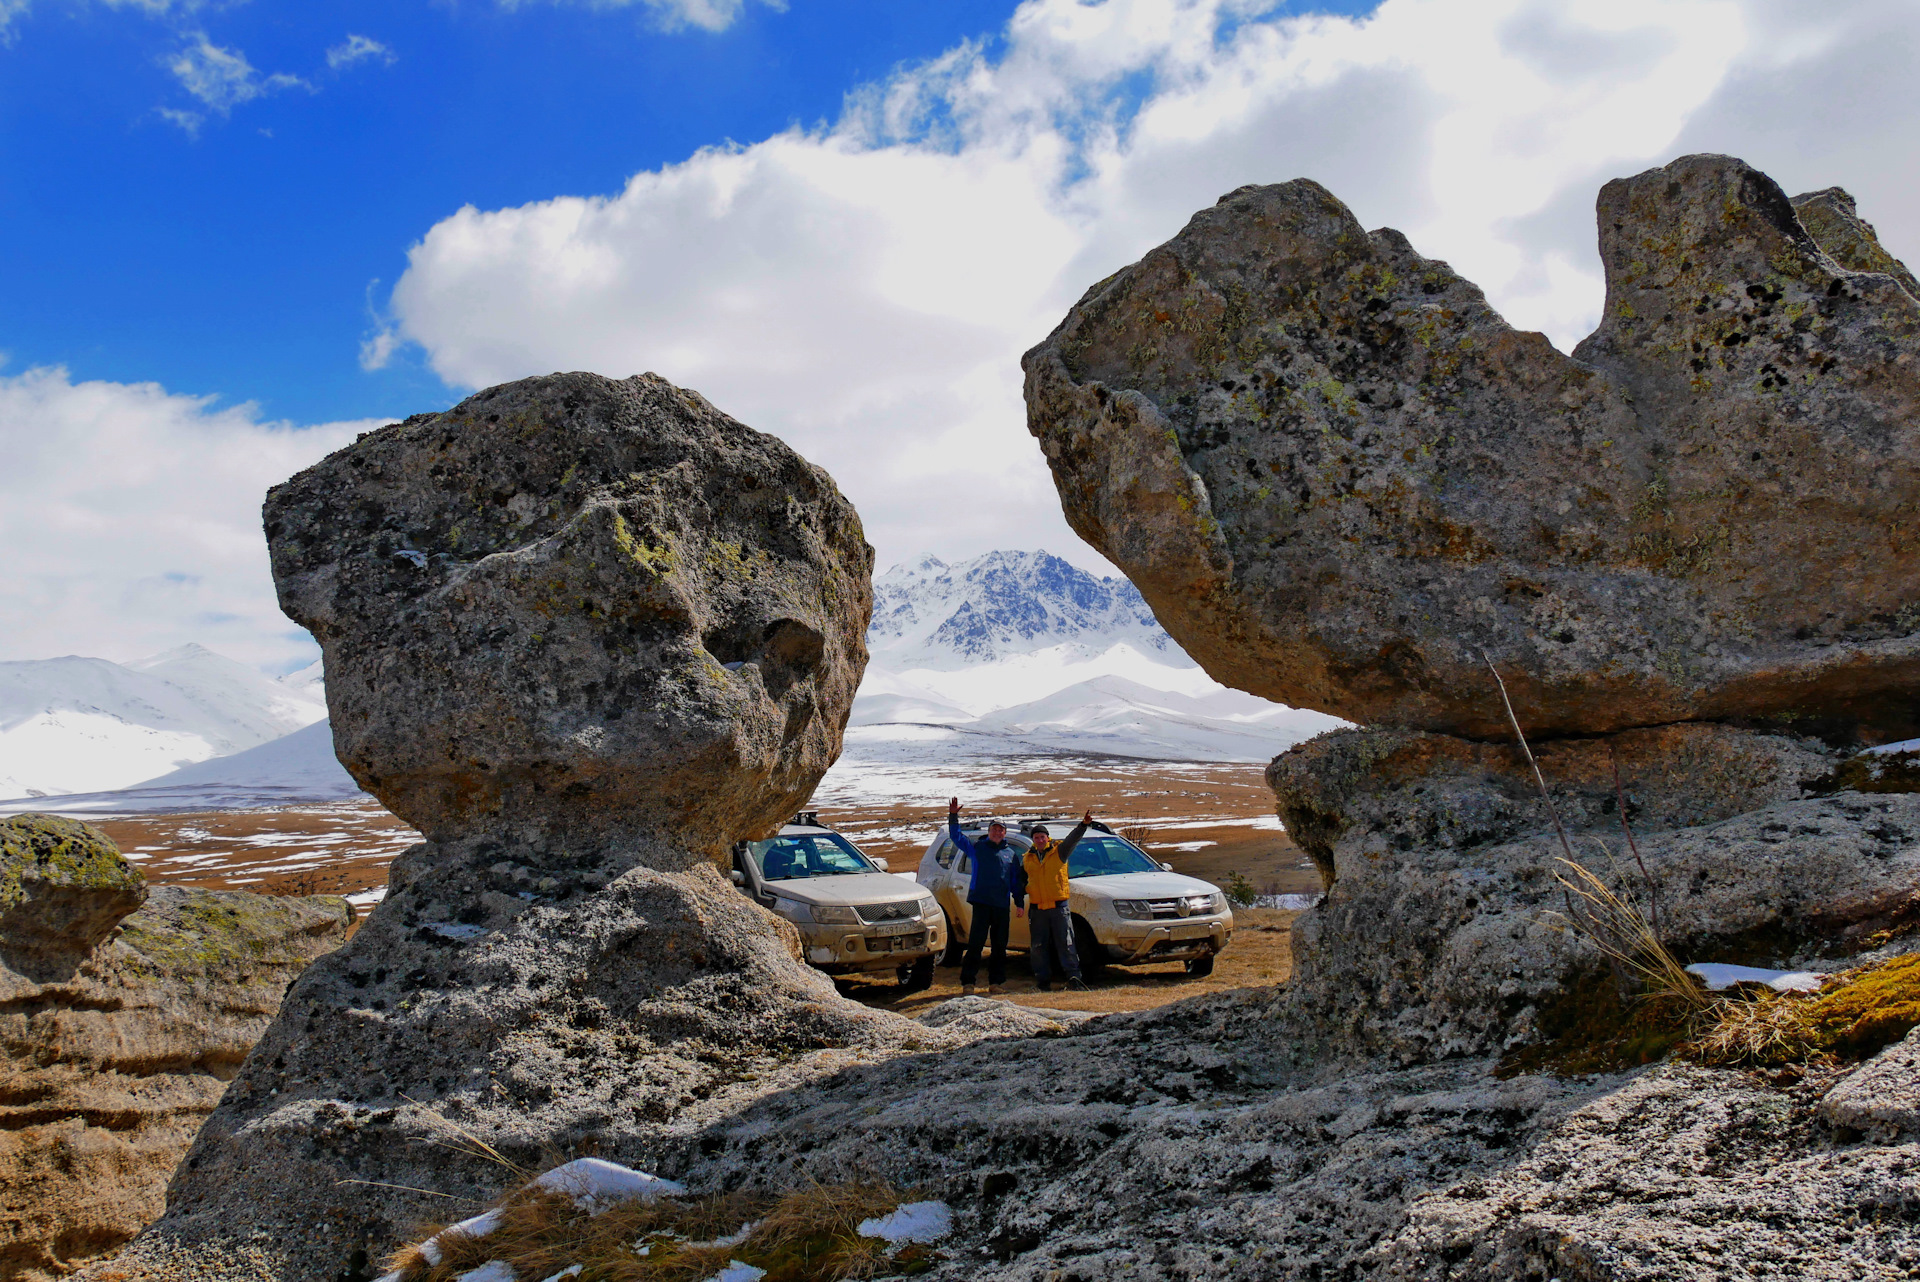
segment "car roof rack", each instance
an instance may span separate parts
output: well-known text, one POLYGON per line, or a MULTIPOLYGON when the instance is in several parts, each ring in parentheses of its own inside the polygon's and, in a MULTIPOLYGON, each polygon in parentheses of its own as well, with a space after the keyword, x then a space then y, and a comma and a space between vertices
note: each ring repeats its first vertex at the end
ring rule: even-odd
POLYGON ((795 814, 790 823, 795 826, 804 826, 826 828, 830 828, 830 825, 821 824, 817 811, 803 811, 795 814))

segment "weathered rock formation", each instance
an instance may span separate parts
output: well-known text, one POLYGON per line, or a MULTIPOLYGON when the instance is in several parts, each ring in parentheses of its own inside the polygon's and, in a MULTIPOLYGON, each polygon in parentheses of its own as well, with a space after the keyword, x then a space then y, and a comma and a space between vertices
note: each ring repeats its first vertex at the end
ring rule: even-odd
POLYGON ((1360 722, 1491 737, 1505 734, 1504 714, 1488 693, 1484 655, 1499 663, 1530 732, 1586 734, 1673 721, 1801 714, 1878 739, 1920 734, 1920 560, 1913 543, 1920 490, 1920 301, 1842 192, 1802 198, 1807 224, 1772 180, 1731 157, 1696 156, 1605 186, 1598 213, 1608 298, 1601 326, 1569 356, 1504 322, 1475 287, 1389 229, 1367 233, 1327 191, 1307 180, 1234 191, 1145 258, 1095 286, 1026 361, 1030 427, 1045 451, 1071 524, 1134 579, 1168 631, 1221 682, 1360 722))
POLYGON ((827 475, 775 440, 731 420, 699 396, 649 374, 619 382, 583 373, 509 383, 374 433, 271 491, 264 515, 283 610, 313 633, 324 651, 336 752, 361 785, 435 842, 510 833, 661 837, 697 861, 793 812, 837 754, 848 706, 864 666, 872 561, 856 516, 827 475))
POLYGON ((317 956, 340 945, 352 920, 352 909, 339 898, 277 898, 243 893, 145 886, 142 876, 101 833, 78 822, 28 814, 0 823, 0 1146, 0 1278, 43 1279, 65 1275, 90 1258, 114 1250, 159 1215, 167 1180, 254 1042, 267 1027, 289 982, 317 956))
POLYGON ((789 815, 835 758, 865 658, 872 558, 853 510, 822 470, 661 379, 565 374, 513 383, 372 433, 272 491, 265 518, 283 605, 322 642, 337 752, 364 785, 431 838, 395 861, 387 895, 349 945, 304 974, 176 1176, 165 1217, 112 1266, 123 1275, 319 1279, 362 1276, 419 1221, 496 1190, 505 1174, 480 1145, 524 1163, 688 1130, 743 1097, 829 1071, 860 1049, 960 1043, 962 1039, 855 1005, 798 960, 798 934, 729 885, 715 861, 735 839, 764 835, 789 815))

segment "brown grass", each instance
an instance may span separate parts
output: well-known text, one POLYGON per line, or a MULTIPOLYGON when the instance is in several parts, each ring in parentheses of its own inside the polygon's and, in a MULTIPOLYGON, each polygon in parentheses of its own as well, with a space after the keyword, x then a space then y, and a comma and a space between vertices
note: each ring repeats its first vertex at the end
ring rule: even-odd
POLYGON ((1819 995, 1778 994, 1764 989, 1751 999, 1736 995, 1715 1000, 1706 1017, 1696 1021, 1697 1033, 1681 1050, 1687 1057, 1711 1065, 1764 1067, 1863 1059, 1903 1037, 1920 1022, 1920 954, 1909 954, 1838 974, 1819 995))
POLYGON ((885 1242, 858 1235, 859 1222, 889 1213, 910 1197, 882 1182, 869 1180, 812 1186, 783 1194, 740 1193, 633 1200, 591 1216, 566 1197, 524 1187, 502 1201, 500 1225, 483 1237, 441 1236, 439 1264, 429 1264, 420 1247, 437 1229, 422 1229, 419 1241, 394 1253, 385 1267, 401 1271, 407 1282, 445 1282, 496 1259, 511 1264, 520 1282, 539 1282, 575 1264, 583 1265, 580 1282, 703 1282, 737 1259, 767 1270, 766 1282, 828 1282, 925 1271, 937 1257, 928 1248, 911 1245, 892 1251, 885 1242), (746 1236, 738 1243, 720 1243, 745 1228, 746 1236))

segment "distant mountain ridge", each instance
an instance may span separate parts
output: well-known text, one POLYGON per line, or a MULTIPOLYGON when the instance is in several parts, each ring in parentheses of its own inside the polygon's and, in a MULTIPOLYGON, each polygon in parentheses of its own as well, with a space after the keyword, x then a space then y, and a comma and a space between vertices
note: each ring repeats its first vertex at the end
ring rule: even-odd
POLYGON ((193 643, 127 665, 79 655, 43 660, 0 662, 0 798, 110 789, 140 782, 187 764, 243 751, 282 737, 326 717, 323 689, 309 677, 297 684, 280 681, 193 643))
POLYGON ((1095 576, 1046 551, 994 551, 951 566, 933 556, 894 566, 874 580, 875 609, 867 640, 875 662, 889 669, 970 667, 1064 644, 1090 654, 1124 643, 1169 664, 1191 667, 1191 663, 1158 623, 1136 587, 1123 578, 1095 576))

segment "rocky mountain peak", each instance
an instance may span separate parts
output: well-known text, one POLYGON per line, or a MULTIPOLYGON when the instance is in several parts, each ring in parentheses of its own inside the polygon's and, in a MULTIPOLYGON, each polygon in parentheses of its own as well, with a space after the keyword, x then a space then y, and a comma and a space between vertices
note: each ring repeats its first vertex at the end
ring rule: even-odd
POLYGON ((951 565, 931 556, 896 565, 875 580, 875 611, 868 635, 869 649, 893 667, 945 667, 986 662, 1065 644, 1103 650, 1122 641, 1148 652, 1184 660, 1135 587, 1118 576, 1097 577, 1046 551, 997 550, 951 565))

